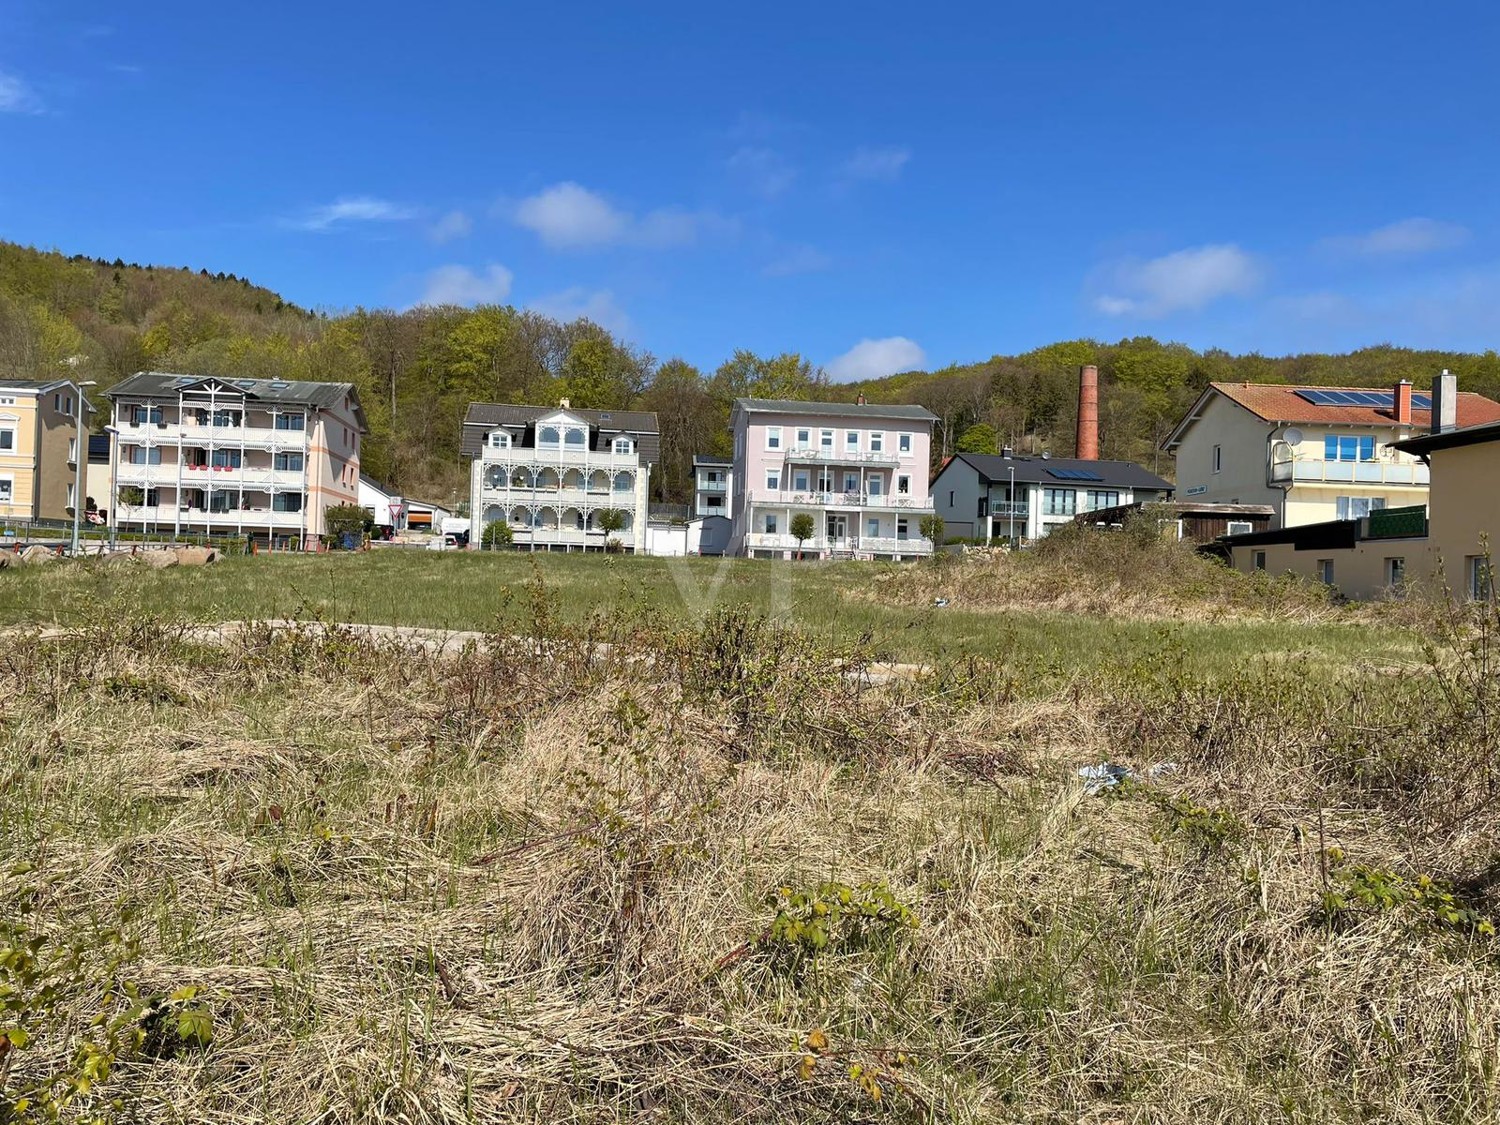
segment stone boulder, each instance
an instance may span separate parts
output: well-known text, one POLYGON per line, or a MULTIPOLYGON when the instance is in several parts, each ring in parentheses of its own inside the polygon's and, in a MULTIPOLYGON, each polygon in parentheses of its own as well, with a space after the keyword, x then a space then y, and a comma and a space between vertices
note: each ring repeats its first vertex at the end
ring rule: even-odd
POLYGON ((149 549, 141 552, 138 557, 143 564, 153 569, 162 569, 178 565, 178 558, 174 551, 163 549, 149 549))
POLYGON ((198 566, 207 565, 217 562, 219 558, 219 554, 216 549, 207 547, 179 547, 174 551, 179 566, 198 566))
POLYGON ((19 552, 20 561, 29 565, 38 565, 52 562, 58 557, 54 549, 37 544, 25 548, 19 552))

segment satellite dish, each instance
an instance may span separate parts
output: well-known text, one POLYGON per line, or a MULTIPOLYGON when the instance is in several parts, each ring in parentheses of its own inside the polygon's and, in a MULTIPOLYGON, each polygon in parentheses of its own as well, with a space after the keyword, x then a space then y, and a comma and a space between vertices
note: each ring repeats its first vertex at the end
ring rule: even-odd
POLYGON ((1294 427, 1290 427, 1284 432, 1283 439, 1288 445, 1294 448, 1300 445, 1303 439, 1303 435, 1300 430, 1294 427))

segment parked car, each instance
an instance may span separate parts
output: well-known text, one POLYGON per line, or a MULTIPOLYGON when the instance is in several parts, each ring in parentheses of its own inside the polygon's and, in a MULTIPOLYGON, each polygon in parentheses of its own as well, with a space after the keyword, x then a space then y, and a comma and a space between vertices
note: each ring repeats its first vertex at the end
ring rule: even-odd
POLYGON ((428 543, 426 549, 435 551, 452 550, 460 550, 463 546, 459 537, 453 534, 444 534, 440 535, 434 535, 428 543))

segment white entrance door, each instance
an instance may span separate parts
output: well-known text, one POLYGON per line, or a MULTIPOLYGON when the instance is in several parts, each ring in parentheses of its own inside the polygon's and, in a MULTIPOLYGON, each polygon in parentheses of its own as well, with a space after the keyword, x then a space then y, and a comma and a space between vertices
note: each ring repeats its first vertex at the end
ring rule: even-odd
POLYGON ((827 518, 827 535, 830 547, 834 549, 846 549, 848 544, 847 516, 831 514, 827 518))

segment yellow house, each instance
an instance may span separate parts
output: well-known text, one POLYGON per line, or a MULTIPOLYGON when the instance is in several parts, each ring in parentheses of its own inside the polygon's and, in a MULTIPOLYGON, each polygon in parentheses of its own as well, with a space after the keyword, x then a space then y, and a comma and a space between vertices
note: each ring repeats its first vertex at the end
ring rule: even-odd
POLYGON ((1493 595, 1490 550, 1500 550, 1500 423, 1490 423, 1416 437, 1399 443, 1398 451, 1430 468, 1429 504, 1374 512, 1361 519, 1329 522, 1226 538, 1222 542, 1233 566, 1243 571, 1289 572, 1327 582, 1349 598, 1372 598, 1408 583, 1445 583, 1453 592, 1479 598, 1493 595))
POLYGON ((82 435, 86 457, 87 428, 93 409, 76 384, 67 380, 32 380, 0 379, 0 521, 63 520, 73 517, 79 439, 82 435))
POLYGON ((1429 483, 1428 466, 1400 444, 1426 431, 1500 422, 1500 404, 1474 393, 1458 393, 1455 378, 1445 372, 1434 381, 1432 393, 1414 393, 1411 383, 1402 381, 1389 390, 1238 383, 1210 383, 1161 446, 1176 457, 1177 499, 1198 503, 1269 504, 1277 512, 1277 526, 1290 527, 1333 520, 1358 519, 1374 511, 1426 503, 1429 483))

